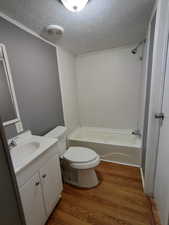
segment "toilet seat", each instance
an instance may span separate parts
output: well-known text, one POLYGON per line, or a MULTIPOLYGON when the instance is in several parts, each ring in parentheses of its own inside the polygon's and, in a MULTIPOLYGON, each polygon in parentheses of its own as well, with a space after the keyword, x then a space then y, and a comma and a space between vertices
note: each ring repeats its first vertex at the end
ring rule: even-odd
POLYGON ((89 163, 95 161, 98 157, 98 155, 92 150, 88 148, 80 147, 71 147, 64 153, 63 157, 70 162, 75 163, 89 163))
POLYGON ((88 148, 82 147, 70 147, 65 153, 63 156, 63 158, 69 162, 71 167, 75 169, 79 169, 81 170, 86 169, 90 169, 96 167, 100 162, 100 156, 92 150, 88 148))
POLYGON ((70 165, 72 168, 81 170, 90 169, 94 168, 99 165, 100 161, 100 157, 98 154, 97 157, 95 160, 89 162, 83 163, 70 163, 70 165))

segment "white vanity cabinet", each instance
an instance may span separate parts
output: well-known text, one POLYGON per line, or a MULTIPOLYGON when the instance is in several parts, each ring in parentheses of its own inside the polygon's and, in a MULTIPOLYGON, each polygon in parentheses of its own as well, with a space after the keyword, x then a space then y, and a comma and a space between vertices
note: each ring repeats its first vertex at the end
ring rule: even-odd
POLYGON ((20 194, 24 212, 26 223, 28 225, 44 225, 46 220, 45 207, 44 209, 43 196, 42 191, 40 183, 40 178, 38 173, 36 173, 33 177, 25 183, 21 189, 20 187, 20 194))
POLYGON ((58 157, 55 157, 46 162, 46 163, 40 170, 40 176, 41 180, 42 190, 44 196, 44 200, 46 212, 47 216, 49 216, 59 199, 61 191, 62 191, 62 185, 61 178, 60 174, 59 161, 58 157))
POLYGON ((26 221, 26 225, 44 225, 52 211, 55 207, 61 196, 61 193, 63 188, 61 174, 59 157, 56 153, 57 148, 57 144, 49 149, 21 171, 16 175, 20 193, 22 203, 26 221))

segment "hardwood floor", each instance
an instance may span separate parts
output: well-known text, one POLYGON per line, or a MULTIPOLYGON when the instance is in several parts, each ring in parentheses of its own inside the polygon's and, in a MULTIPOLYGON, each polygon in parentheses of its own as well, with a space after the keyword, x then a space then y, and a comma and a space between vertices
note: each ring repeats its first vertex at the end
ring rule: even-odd
POLYGON ((102 182, 95 188, 87 190, 85 189, 78 189, 74 187, 67 184, 64 185, 64 191, 60 202, 49 219, 46 225, 152 225, 153 221, 150 202, 149 201, 143 192, 141 181, 140 172, 138 168, 121 165, 112 163, 102 162, 98 168, 97 167, 97 172, 102 182))

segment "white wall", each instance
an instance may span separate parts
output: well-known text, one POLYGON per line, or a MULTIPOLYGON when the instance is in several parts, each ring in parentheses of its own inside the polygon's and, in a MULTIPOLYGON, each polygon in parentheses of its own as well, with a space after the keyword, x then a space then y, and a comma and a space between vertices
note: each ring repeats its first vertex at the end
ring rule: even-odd
POLYGON ((145 111, 146 95, 147 81, 146 66, 146 62, 147 46, 147 42, 139 48, 140 56, 144 57, 141 63, 141 67, 140 86, 139 96, 140 94, 139 101, 139 118, 138 120, 139 128, 141 131, 141 133, 143 133, 144 127, 144 121, 145 111))
POLYGON ((77 100, 76 78, 75 73, 75 60, 76 60, 75 56, 71 53, 59 47, 57 47, 57 53, 58 61, 59 73, 61 89, 63 106, 65 124, 68 128, 68 133, 72 132, 75 128, 79 127, 79 118, 77 100))
POLYGON ((141 124, 137 121, 141 118, 139 113, 140 109, 141 81, 142 77, 141 68, 142 63, 139 59, 139 54, 135 55, 131 55, 131 49, 135 46, 127 46, 122 48, 118 48, 82 55, 77 57, 76 66, 76 74, 77 78, 78 94, 80 118, 80 122, 82 126, 104 127, 118 129, 130 129, 137 128, 138 124, 141 124))

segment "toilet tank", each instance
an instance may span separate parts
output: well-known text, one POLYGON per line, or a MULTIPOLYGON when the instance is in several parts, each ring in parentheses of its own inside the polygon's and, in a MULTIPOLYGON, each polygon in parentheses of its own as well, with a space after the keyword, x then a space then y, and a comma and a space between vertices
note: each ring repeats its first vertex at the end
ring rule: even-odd
POLYGON ((45 135, 46 137, 57 138, 58 140, 58 150, 59 156, 62 156, 66 151, 66 134, 67 128, 63 126, 58 126, 52 130, 45 135))

